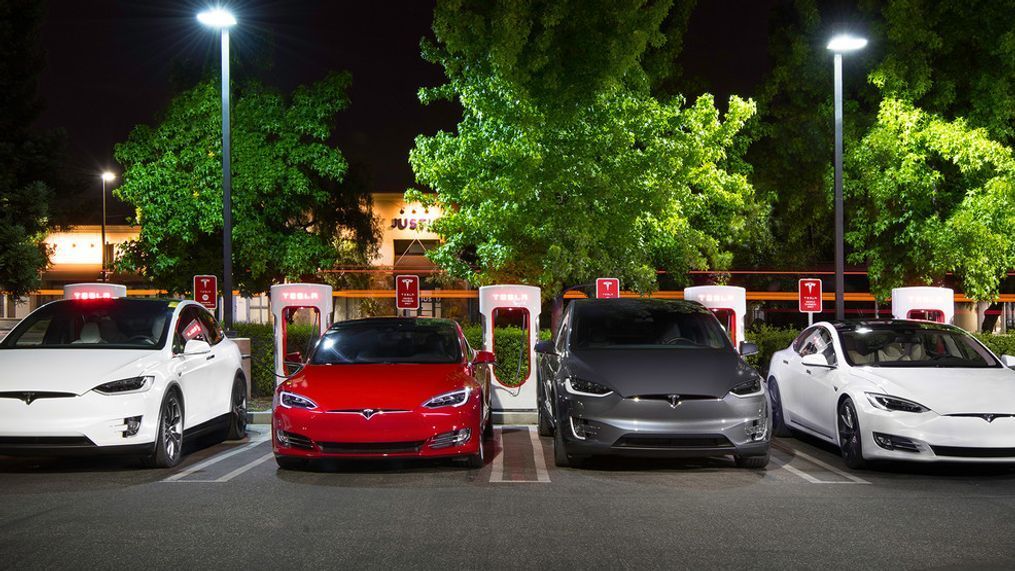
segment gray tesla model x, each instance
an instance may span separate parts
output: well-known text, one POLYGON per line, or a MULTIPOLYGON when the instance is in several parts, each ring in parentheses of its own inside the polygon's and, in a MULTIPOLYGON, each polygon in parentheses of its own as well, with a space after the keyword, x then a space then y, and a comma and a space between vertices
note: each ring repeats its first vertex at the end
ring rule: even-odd
POLYGON ((538 343, 539 434, 554 436, 554 455, 557 466, 575 465, 592 455, 623 455, 677 457, 701 457, 731 455, 740 467, 761 468, 768 464, 771 422, 765 386, 757 372, 740 355, 758 351, 753 344, 743 343, 737 351, 712 313, 697 302, 644 299, 576 300, 567 308, 555 340, 538 343))

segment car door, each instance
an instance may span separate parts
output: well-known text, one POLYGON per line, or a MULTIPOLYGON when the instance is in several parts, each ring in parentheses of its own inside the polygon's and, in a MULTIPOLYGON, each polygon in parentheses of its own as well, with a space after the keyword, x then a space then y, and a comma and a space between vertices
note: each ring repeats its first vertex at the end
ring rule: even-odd
MULTIPOLYGON (((834 402, 838 387, 836 368, 805 366, 801 364, 798 370, 802 372, 796 386, 800 399, 798 408, 800 416, 807 423, 807 427, 830 439, 834 439, 835 429, 834 405, 829 404, 834 402)), ((829 367, 838 367, 838 358, 832 338, 832 334, 826 327, 818 326, 804 341, 799 354, 799 358, 809 355, 819 355, 829 367)))
POLYGON ((801 357, 799 353, 808 337, 815 332, 815 327, 807 328, 797 336, 789 348, 779 353, 780 361, 772 365, 773 372, 778 371, 775 377, 779 387, 780 399, 782 405, 784 417, 788 424, 800 416, 795 412, 799 406, 801 396, 798 387, 803 380, 804 372, 800 361, 801 357))
POLYGON ((211 363, 208 380, 209 386, 209 417, 213 418, 231 411, 231 399, 233 383, 235 379, 237 365, 233 359, 232 343, 228 342, 221 327, 215 318, 205 308, 198 308, 198 316, 208 332, 212 351, 208 359, 211 363))
POLYGON ((199 316, 199 308, 195 305, 187 305, 182 309, 174 331, 173 349, 176 366, 177 379, 183 390, 185 425, 185 429, 189 429, 210 419, 212 407, 208 400, 212 397, 211 387, 214 372, 213 365, 214 353, 195 355, 184 355, 184 349, 188 340, 197 339, 208 341, 211 337, 199 316))
POLYGON ((554 354, 538 354, 538 368, 537 381, 541 383, 541 392, 544 398, 543 402, 536 404, 543 407, 552 418, 556 418, 555 413, 556 404, 555 399, 555 383, 561 372, 562 360, 566 352, 568 335, 571 321, 571 308, 565 311, 554 341, 554 354))

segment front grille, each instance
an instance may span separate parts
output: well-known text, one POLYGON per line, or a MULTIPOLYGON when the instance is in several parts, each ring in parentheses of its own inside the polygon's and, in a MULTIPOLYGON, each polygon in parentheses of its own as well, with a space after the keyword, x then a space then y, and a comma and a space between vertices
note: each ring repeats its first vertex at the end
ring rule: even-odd
POLYGON ((0 447, 4 446, 17 447, 37 447, 41 448, 50 447, 79 447, 83 448, 96 446, 91 440, 83 436, 62 436, 54 437, 26 436, 8 437, 0 437, 0 447))
POLYGON ((419 452, 425 441, 409 441, 407 442, 319 442, 322 452, 333 454, 380 454, 403 453, 410 453, 419 452))
POLYGON ((630 448, 688 449, 705 448, 733 448, 732 444, 725 436, 683 436, 649 435, 642 436, 629 435, 621 438, 614 444, 615 447, 630 448))
POLYGON ((964 457, 965 458, 1015 458, 1015 448, 997 448, 965 447, 931 446, 932 449, 937 456, 964 457))
POLYGON ((636 395, 627 398, 636 399, 640 401, 661 401, 671 403, 671 398, 676 397, 676 402, 680 402, 694 400, 716 400, 717 396, 707 395, 675 394, 651 394, 647 395, 636 395))
POLYGON ((74 393, 45 391, 6 391, 0 393, 0 398, 7 398, 21 400, 30 403, 41 399, 64 398, 70 398, 78 396, 74 393))
POLYGON ((957 414, 951 414, 945 416, 956 417, 969 417, 980 418, 989 422, 991 422, 996 419, 1003 418, 1015 418, 1015 414, 999 413, 959 413, 957 414))

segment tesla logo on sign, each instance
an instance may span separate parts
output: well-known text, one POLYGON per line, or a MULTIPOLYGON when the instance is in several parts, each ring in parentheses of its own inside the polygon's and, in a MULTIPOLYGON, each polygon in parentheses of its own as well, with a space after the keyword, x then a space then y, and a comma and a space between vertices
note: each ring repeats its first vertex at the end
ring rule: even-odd
POLYGON ((401 275, 396 277, 396 308, 399 310, 418 310, 420 305, 420 300, 419 289, 420 291, 419 277, 414 275, 401 275))
POLYGON ((599 299, 612 299, 620 297, 620 288, 619 279, 615 278, 597 278, 596 283, 596 297, 599 299))
POLYGON ((798 287, 798 299, 799 311, 803 313, 821 313, 823 309, 822 294, 822 283, 820 279, 800 279, 798 287))
POLYGON ((193 279, 193 285, 194 299, 206 308, 214 311, 217 307, 218 296, 217 277, 213 275, 196 275, 193 279))

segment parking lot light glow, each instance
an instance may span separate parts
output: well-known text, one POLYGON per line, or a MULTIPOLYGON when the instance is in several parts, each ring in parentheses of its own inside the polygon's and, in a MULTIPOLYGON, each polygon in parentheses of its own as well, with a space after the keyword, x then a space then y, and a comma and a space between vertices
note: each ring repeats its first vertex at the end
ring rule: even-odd
POLYGON ((196 16, 200 23, 209 27, 219 29, 228 28, 236 25, 237 23, 235 16, 227 10, 220 7, 210 9, 201 12, 196 16))
POLYGON ((843 53, 855 51, 864 48, 868 43, 867 39, 846 34, 841 34, 832 38, 826 48, 837 53, 843 53))
POLYGON ((116 175, 110 171, 106 171, 101 174, 101 176, 102 180, 106 182, 111 182, 116 179, 116 175))

